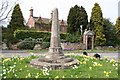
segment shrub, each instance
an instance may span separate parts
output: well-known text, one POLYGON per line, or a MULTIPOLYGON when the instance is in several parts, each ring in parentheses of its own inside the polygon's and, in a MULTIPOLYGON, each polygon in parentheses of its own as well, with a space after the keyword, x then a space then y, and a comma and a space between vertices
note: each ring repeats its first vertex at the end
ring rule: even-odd
POLYGON ((20 43, 17 47, 20 49, 33 49, 35 45, 35 39, 31 38, 27 38, 22 41, 20 43))
POLYGON ((49 48, 50 44, 50 42, 42 42, 42 47, 41 45, 42 49, 44 49, 49 48))
MULTIPOLYGON (((42 41, 49 42, 50 42, 50 38, 51 34, 50 32, 41 32, 28 30, 16 30, 14 33, 14 37, 18 38, 16 39, 20 39, 24 40, 25 38, 29 38, 30 37, 35 39, 38 38, 42 38, 44 40, 42 41)), ((66 34, 62 34, 64 33, 60 34, 60 36, 63 40, 64 38, 65 40, 66 34)))
MULTIPOLYGON (((35 39, 38 38, 43 38, 41 39, 45 42, 50 42, 51 33, 49 32, 42 32, 38 31, 24 30, 16 30, 14 33, 14 37, 18 38, 16 39, 20 39, 24 40, 25 38, 29 38, 30 37, 35 39)), ((80 42, 81 41, 81 37, 79 33, 78 35, 77 31, 76 34, 62 33, 60 34, 60 38, 62 41, 71 42, 80 42)))

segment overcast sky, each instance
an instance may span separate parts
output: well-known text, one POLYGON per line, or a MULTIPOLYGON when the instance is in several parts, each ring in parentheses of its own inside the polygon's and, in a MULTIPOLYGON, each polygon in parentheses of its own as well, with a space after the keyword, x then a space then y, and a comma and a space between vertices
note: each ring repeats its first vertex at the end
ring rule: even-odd
MULTIPOLYGON (((20 6, 24 17, 26 21, 28 20, 29 16, 29 11, 31 7, 35 10, 34 11, 33 15, 37 17, 41 16, 42 17, 46 18, 50 18, 51 15, 50 14, 52 10, 52 9, 57 8, 58 8, 59 14, 59 19, 62 19, 67 20, 67 18, 70 8, 77 4, 79 6, 83 6, 85 9, 88 15, 88 20, 90 19, 91 13, 93 7, 95 2, 97 2, 100 6, 102 10, 103 14, 104 19, 105 18, 109 18, 112 23, 113 21, 114 25, 118 16, 118 3, 120 0, 18 0, 18 3, 20 3, 20 6)), ((16 0, 7 0, 13 2, 16 0)))

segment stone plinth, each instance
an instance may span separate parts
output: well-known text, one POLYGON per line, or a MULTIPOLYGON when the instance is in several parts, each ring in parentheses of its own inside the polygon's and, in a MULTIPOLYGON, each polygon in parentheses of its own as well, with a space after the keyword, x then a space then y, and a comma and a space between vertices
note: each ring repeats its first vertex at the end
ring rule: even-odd
POLYGON ((32 65, 36 67, 37 68, 41 68, 45 67, 55 69, 63 69, 68 68, 73 65, 78 65, 79 63, 80 62, 76 59, 73 59, 69 57, 64 56, 60 42, 60 30, 58 18, 58 10, 56 7, 53 11, 52 20, 51 35, 51 39, 50 44, 49 51, 46 55, 45 57, 41 57, 37 59, 33 59, 30 63, 32 65))
POLYGON ((33 59, 31 63, 31 65, 37 68, 41 68, 45 67, 49 69, 49 68, 54 69, 67 69, 71 67, 69 66, 78 65, 79 65, 79 61, 77 59, 73 59, 68 57, 64 57, 63 55, 63 58, 58 58, 55 60, 56 59, 43 58, 33 59))

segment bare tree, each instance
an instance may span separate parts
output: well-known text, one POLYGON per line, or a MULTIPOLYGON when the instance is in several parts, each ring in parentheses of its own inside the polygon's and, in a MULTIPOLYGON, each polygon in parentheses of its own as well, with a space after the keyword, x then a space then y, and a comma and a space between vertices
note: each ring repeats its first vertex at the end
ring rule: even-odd
POLYGON ((18 0, 16 0, 11 6, 10 3, 9 4, 8 0, 2 0, 0 8, 0 23, 8 18, 8 17, 10 13, 13 9, 14 6, 18 0))

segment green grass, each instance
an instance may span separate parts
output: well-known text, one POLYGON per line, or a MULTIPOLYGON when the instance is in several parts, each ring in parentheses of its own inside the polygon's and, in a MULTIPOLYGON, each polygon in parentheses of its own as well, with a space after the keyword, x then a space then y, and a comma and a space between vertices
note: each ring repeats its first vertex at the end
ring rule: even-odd
MULTIPOLYGON (((89 53, 95 53, 98 52, 96 53, 101 52, 109 52, 107 53, 112 52, 118 52, 117 48, 116 50, 64 50, 65 53, 81 53, 85 51, 89 53)), ((39 50, 27 50, 27 52, 29 52, 30 54, 30 52, 34 53, 43 52, 48 52, 48 49, 43 49, 39 50)))
POLYGON ((70 69, 58 70, 47 70, 46 68, 44 69, 38 69, 33 67, 29 64, 32 59, 37 58, 39 57, 37 56, 31 56, 23 58, 17 57, 18 58, 13 57, 8 59, 9 58, 5 59, 3 57, 3 67, 2 65, 3 71, 3 76, 1 77, 6 78, 118 78, 118 69, 117 65, 118 63, 113 60, 109 61, 110 60, 101 60, 90 57, 80 56, 72 56, 70 57, 76 58, 80 61, 80 65, 76 67, 72 66, 70 69), (116 66, 113 66, 114 65, 116 66))
POLYGON ((119 80, 120 80, 120 60, 119 58, 118 67, 118 73, 119 75, 118 76, 119 80))
MULTIPOLYGON (((0 74, 2 74, 2 58, 0 58, 0 74)), ((2 78, 0 75, 0 80, 2 78)))

